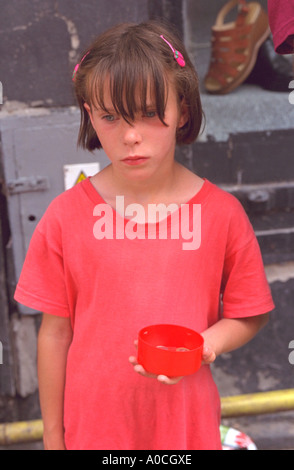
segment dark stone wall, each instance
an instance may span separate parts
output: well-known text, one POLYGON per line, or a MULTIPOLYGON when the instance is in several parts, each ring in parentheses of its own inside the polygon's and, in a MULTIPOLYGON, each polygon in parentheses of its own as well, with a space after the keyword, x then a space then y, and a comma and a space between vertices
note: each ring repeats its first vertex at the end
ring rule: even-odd
POLYGON ((94 37, 115 23, 123 21, 142 21, 148 18, 147 1, 128 0, 126 3, 119 0, 112 0, 111 4, 102 0, 88 0, 81 2, 77 0, 31 0, 12 0, 8 2, 2 2, 0 21, 0 55, 1 59, 0 78, 3 84, 4 100, 14 100, 27 103, 32 106, 68 106, 74 104, 74 100, 71 86, 71 77, 72 71, 80 56, 81 52, 94 37))
POLYGON ((4 101, 16 101, 23 102, 31 106, 45 106, 52 107, 69 106, 75 104, 71 84, 71 77, 74 66, 79 60, 81 52, 85 50, 94 37, 114 24, 121 22, 140 22, 152 18, 166 18, 175 24, 182 33, 182 0, 177 0, 173 2, 169 0, 129 0, 125 1, 115 0, 108 2, 104 0, 41 0, 11 0, 7 2, 1 1, 0 12, 0 80, 3 85, 4 101))

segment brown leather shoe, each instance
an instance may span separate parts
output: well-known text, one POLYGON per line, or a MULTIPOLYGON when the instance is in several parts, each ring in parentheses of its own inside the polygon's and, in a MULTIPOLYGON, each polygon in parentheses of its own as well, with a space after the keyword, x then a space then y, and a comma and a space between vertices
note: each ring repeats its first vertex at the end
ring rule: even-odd
POLYGON ((211 59, 209 69, 204 81, 206 92, 213 94, 226 94, 232 91, 245 81, 255 65, 259 49, 269 35, 270 31, 267 14, 258 2, 251 2, 247 4, 245 0, 230 0, 220 11, 217 17, 215 25, 212 28, 212 44, 211 59), (232 9, 239 5, 237 17, 235 22, 225 23, 225 18, 232 9))

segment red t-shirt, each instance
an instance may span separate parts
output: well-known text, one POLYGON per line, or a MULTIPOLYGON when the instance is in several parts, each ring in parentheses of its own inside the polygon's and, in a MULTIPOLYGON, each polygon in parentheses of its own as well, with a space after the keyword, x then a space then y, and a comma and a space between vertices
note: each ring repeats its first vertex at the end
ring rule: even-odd
POLYGON ((268 0, 268 7, 269 21, 273 36, 274 43, 276 52, 282 54, 289 54, 294 53, 294 4, 293 0, 268 0))
MULTIPOLYGON (((196 227, 193 249, 183 249, 188 237, 186 227, 178 238, 171 236, 171 229, 177 218, 169 216, 156 225, 157 236, 131 239, 130 232, 136 233, 136 223, 121 217, 103 201, 88 179, 58 197, 50 205, 34 233, 15 295, 16 300, 33 308, 54 315, 71 318, 74 334, 68 356, 64 416, 66 447, 70 449, 166 450, 183 449, 221 449, 219 429, 220 419, 220 406, 218 393, 208 366, 202 366, 198 372, 183 379, 175 386, 167 386, 155 380, 137 375, 128 361, 128 357, 135 354, 133 342, 141 328, 154 323, 175 323, 201 332, 220 319, 220 294, 222 293, 222 316, 229 318, 245 317, 263 314, 275 308, 265 276, 258 244, 251 226, 239 202, 233 197, 206 180, 202 188, 187 204, 191 234, 194 222, 196 227), (99 237, 99 223, 107 211, 99 216, 99 207, 110 209, 114 238, 109 227, 103 226, 108 238, 99 237), (168 239, 159 239, 159 225, 167 222, 168 239)), ((185 224, 184 210, 179 209, 177 219, 185 224)))

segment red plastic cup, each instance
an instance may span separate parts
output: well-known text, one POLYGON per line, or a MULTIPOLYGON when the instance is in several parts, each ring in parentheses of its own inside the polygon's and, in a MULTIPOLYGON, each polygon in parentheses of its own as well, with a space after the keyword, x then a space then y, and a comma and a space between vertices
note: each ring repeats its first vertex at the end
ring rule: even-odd
POLYGON ((142 365, 146 371, 157 375, 162 374, 171 377, 175 377, 189 375, 194 373, 200 368, 202 360, 203 344, 203 337, 198 333, 188 328, 176 325, 164 324, 148 326, 140 330, 138 338, 138 363, 142 365))

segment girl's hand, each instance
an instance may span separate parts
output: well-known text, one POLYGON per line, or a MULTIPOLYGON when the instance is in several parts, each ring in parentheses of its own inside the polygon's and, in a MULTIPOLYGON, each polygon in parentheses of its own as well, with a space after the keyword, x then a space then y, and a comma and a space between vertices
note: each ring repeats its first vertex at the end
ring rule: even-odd
POLYGON ((216 358, 216 355, 212 348, 207 344, 205 342, 203 348, 202 361, 202 365, 208 365, 214 362, 216 358))
MULTIPOLYGON (((144 369, 142 365, 138 364, 136 356, 129 356, 129 362, 134 366, 134 371, 145 377, 150 378, 155 378, 160 382, 165 384, 172 385, 176 384, 184 377, 168 377, 164 375, 156 375, 148 372, 144 369)), ((202 365, 208 365, 214 362, 216 358, 216 354, 213 350, 208 344, 204 343, 202 359, 202 365)), ((137 340, 133 343, 137 349, 138 342, 137 340)))
MULTIPOLYGON (((164 384, 171 385, 177 384, 183 377, 168 377, 164 375, 157 375, 150 373, 146 371, 145 370, 142 365, 138 364, 137 359, 134 355, 129 357, 129 362, 133 365, 134 369, 134 371, 145 377, 150 378, 154 378, 158 380, 160 382, 164 384)), ((137 348, 138 343, 137 339, 134 343, 135 347, 137 348)))

